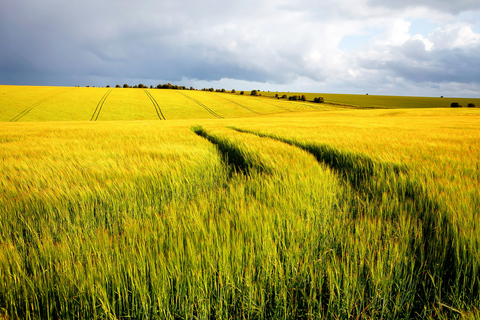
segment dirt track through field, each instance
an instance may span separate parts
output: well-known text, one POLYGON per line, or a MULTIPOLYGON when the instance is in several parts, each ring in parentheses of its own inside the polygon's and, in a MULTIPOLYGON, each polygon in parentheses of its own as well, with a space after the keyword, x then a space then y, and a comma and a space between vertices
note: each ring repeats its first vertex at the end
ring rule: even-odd
POLYGON ((105 93, 103 97, 101 99, 97 105, 95 110, 90 120, 91 121, 97 121, 98 117, 100 113, 104 103, 110 93, 111 93, 112 89, 111 89, 106 93, 105 93))
POLYGON ((155 108, 157 114, 160 120, 166 120, 166 119, 162 112, 160 107, 152 95, 145 89, 144 90, 144 91, 151 101, 155 108))
POLYGON ((219 115, 209 108, 197 100, 181 92, 177 92, 179 91, 176 92, 192 100, 200 106, 202 107, 214 116, 220 119, 224 119, 225 118, 219 115))

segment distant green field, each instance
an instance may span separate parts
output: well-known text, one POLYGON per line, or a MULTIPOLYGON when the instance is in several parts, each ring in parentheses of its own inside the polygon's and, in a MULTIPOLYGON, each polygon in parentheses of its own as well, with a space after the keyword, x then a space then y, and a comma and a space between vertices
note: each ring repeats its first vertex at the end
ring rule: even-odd
POLYGON ((317 97, 323 97, 326 103, 331 103, 362 108, 437 108, 450 107, 452 102, 459 102, 465 108, 469 103, 473 103, 478 107, 480 104, 480 98, 458 98, 422 97, 394 96, 364 95, 340 94, 310 93, 275 92, 261 92, 262 96, 274 97, 277 93, 280 97, 284 95, 290 96, 297 95, 305 95, 308 101, 312 101, 317 97))
POLYGON ((394 98, 384 100, 388 108, 367 109, 359 98, 360 108, 327 103, 321 104, 213 92, 141 89, 33 87, 0 86, 0 319, 433 319, 476 319, 480 318, 480 108, 399 108, 394 98))

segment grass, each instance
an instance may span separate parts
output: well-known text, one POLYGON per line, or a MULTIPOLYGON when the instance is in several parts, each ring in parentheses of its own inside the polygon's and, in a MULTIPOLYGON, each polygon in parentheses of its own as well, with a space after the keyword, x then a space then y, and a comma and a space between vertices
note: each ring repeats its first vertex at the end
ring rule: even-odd
MULTIPOLYGON (((333 106, 315 109, 306 104, 218 93, 162 90, 149 90, 168 121, 161 121, 149 96, 141 89, 113 89, 79 88, 61 95, 94 93, 85 121, 21 122, 47 106, 41 103, 16 122, 0 125, 0 313, 5 319, 112 318, 202 319, 207 318, 395 319, 478 318, 480 303, 480 236, 478 232, 479 193, 480 113, 477 109, 330 110, 333 106), (139 121, 100 121, 120 117, 148 119, 139 121), (126 93, 139 94, 136 99, 128 98, 126 93), (208 109, 226 119, 217 119, 208 109), (98 122, 88 121, 98 113, 98 122)), ((2 87, 6 95, 16 94, 13 87, 2 87)), ((32 94, 31 102, 41 98, 32 94)))

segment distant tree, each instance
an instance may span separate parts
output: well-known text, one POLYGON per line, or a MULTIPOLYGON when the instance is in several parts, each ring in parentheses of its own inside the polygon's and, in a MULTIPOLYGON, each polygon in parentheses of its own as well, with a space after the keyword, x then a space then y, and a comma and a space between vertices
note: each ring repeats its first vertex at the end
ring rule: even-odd
POLYGON ((236 92, 234 88, 233 90, 232 88, 231 93, 235 93, 236 92))
POLYGON ((194 89, 191 85, 190 90, 194 90, 194 89))
POLYGON ((457 102, 453 102, 452 104, 451 102, 451 107, 454 108, 458 108, 463 107, 457 102))
POLYGON ((124 84, 123 87, 124 88, 129 88, 129 85, 128 84, 124 84))
POLYGON ((208 91, 213 92, 214 92, 214 88, 212 87, 208 89, 208 91))
POLYGON ((317 103, 324 103, 324 98, 322 97, 316 97, 318 98, 314 98, 314 102, 317 103))
POLYGON ((302 95, 300 99, 302 101, 306 101, 306 96, 304 95, 302 95))
POLYGON ((299 96, 295 95, 294 96, 290 96, 289 99, 290 100, 295 101, 299 100, 299 96))
POLYGON ((470 108, 474 108, 477 106, 473 103, 470 103, 466 106, 470 108))
POLYGON ((120 88, 122 87, 118 84, 114 87, 119 88, 120 88))
POLYGON ((152 90, 154 88, 152 84, 150 87, 152 90))
POLYGON ((242 91, 241 90, 240 95, 244 95, 244 91, 242 91))
POLYGON ((286 94, 282 95, 281 99, 282 98, 283 99, 287 99, 287 95, 286 94))
POLYGON ((279 97, 278 94, 279 93, 275 94, 275 98, 278 98, 279 97))
POLYGON ((251 93, 252 96, 257 96, 258 94, 257 90, 252 90, 251 93))
POLYGON ((223 87, 221 90, 222 93, 225 93, 226 91, 223 87))
POLYGON ((110 88, 110 85, 107 85, 106 88, 110 88))

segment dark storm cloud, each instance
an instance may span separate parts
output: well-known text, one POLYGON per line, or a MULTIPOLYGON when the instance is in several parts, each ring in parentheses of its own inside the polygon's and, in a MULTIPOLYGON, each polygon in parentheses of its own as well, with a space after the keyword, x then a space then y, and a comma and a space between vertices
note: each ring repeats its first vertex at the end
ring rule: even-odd
MULTIPOLYGON (((226 36, 241 42, 250 35, 227 30, 232 11, 240 15, 246 10, 242 6, 220 1, 211 1, 201 2, 195 1, 169 2, 145 1, 138 3, 123 1, 100 1, 66 2, 51 0, 36 2, 19 0, 14 2, 2 1, 2 10, 0 14, 0 36, 5 47, 0 51, 0 81, 8 82, 8 74, 18 72, 44 72, 49 74, 115 76, 142 78, 179 79, 183 77, 207 80, 216 80, 226 77, 253 81, 282 80, 282 75, 256 65, 240 50, 233 52, 223 46, 226 36)), ((256 17, 254 10, 249 19, 256 17)))
MULTIPOLYGON (((6 82, 6 72, 44 72, 52 74, 78 75, 119 76, 142 78, 179 79, 183 77, 207 80, 218 80, 225 77, 251 81, 285 81, 287 72, 277 68, 276 63, 289 67, 291 54, 289 50, 276 52, 274 60, 267 57, 262 53, 275 50, 262 48, 262 43, 268 43, 263 37, 268 37, 268 33, 247 27, 260 15, 254 9, 246 15, 245 7, 249 4, 237 5, 220 1, 199 2, 195 1, 160 3, 154 1, 138 3, 110 1, 64 2, 52 0, 35 2, 21 0, 4 4, 0 16, 1 26, 0 35, 5 46, 0 55, 3 62, 0 66, 1 80, 6 82), (235 48, 225 46, 230 42, 235 48)), ((261 11, 261 4, 255 7, 261 11)))

